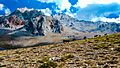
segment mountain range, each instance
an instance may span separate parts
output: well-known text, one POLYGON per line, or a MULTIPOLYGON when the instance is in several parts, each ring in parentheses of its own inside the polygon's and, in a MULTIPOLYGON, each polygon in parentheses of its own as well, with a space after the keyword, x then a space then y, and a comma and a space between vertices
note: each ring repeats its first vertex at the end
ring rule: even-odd
POLYGON ((67 26, 72 28, 73 29, 77 30, 81 32, 81 31, 86 32, 97 32, 110 33, 120 32, 120 24, 119 23, 111 22, 104 22, 100 21, 94 22, 90 21, 80 20, 73 18, 67 15, 61 14, 57 14, 59 15, 54 15, 54 17, 61 21, 61 22, 67 26))
MULTIPOLYGON (((52 16, 45 16, 44 13, 39 10, 36 10, 32 9, 34 10, 26 9, 27 10, 23 9, 18 9, 14 11, 14 12, 7 16, 4 16, 0 17, 0 24, 3 25, 5 26, 3 27, 7 27, 20 28, 17 26, 24 25, 24 27, 28 32, 31 31, 27 28, 31 27, 31 29, 33 29, 36 31, 33 31, 33 33, 36 32, 37 29, 34 28, 41 25, 36 24, 39 22, 37 21, 42 22, 42 19, 47 18, 45 19, 51 18, 51 22, 54 22, 50 24, 53 25, 55 24, 56 28, 55 26, 56 30, 58 29, 57 33, 58 32, 59 33, 61 32, 60 29, 61 28, 63 27, 57 27, 60 26, 64 25, 66 26, 79 31, 88 32, 101 32, 110 33, 119 32, 120 30, 119 25, 120 27, 120 24, 119 23, 111 22, 104 22, 100 21, 96 22, 81 20, 79 20, 69 16, 70 15, 60 14, 56 14, 52 16), (30 26, 33 25, 34 25, 33 28, 30 26), (57 22, 57 23, 53 23, 55 22, 57 22), (38 19, 40 20, 37 20, 38 19), (30 23, 31 21, 31 24, 30 23)), ((45 28, 40 28, 44 30, 45 30, 45 28)), ((57 32, 55 31, 51 30, 53 31, 51 32, 57 32)), ((46 21, 48 21, 47 19, 46 21)), ((45 24, 44 22, 43 24, 45 24)), ((48 22, 47 24, 49 24, 48 22)), ((42 27, 42 25, 40 26, 42 27)), ((47 28, 49 28, 48 26, 47 28)), ((40 31, 42 31, 41 29, 40 31)), ((32 31, 30 32, 32 33, 32 31)))
POLYGON ((0 46, 6 48, 22 47, 33 46, 43 43, 57 43, 64 42, 63 40, 67 39, 71 39, 73 40, 77 39, 90 38, 95 36, 96 35, 103 35, 107 33, 108 34, 119 32, 120 32, 120 25, 119 23, 111 22, 104 22, 100 21, 96 22, 81 20, 76 19, 68 15, 64 14, 57 14, 49 16, 47 16, 42 12, 40 10, 28 9, 18 9, 14 11, 14 12, 7 16, 1 16, 0 19, 0 38, 1 38, 0 40, 6 42, 1 44, 0 46))

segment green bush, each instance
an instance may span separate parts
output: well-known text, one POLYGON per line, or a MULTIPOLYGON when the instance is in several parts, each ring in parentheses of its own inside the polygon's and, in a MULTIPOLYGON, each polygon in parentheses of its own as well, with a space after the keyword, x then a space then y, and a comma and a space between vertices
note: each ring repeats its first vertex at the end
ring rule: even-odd
POLYGON ((39 63, 43 63, 38 67, 41 68, 56 68, 57 67, 57 63, 54 62, 49 60, 49 57, 44 57, 43 59, 38 61, 39 63))
POLYGON ((41 64, 39 68, 56 68, 57 67, 57 63, 55 63, 51 61, 46 61, 48 62, 44 62, 42 65, 41 64))

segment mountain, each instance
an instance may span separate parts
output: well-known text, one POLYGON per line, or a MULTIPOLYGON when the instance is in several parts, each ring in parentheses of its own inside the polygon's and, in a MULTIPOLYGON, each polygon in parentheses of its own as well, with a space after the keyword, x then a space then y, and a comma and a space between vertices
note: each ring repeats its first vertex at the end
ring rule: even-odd
POLYGON ((21 47, 36 46, 40 44, 42 45, 47 44, 55 43, 59 43, 63 42, 63 39, 74 38, 76 34, 79 35, 80 35, 78 31, 74 30, 69 27, 66 26, 62 23, 58 19, 53 17, 54 16, 48 16, 44 15, 44 13, 39 10, 29 9, 18 9, 14 11, 14 12, 7 16, 4 16, 0 17, 0 47, 7 48, 16 48, 21 47))
POLYGON ((56 18, 66 25, 67 26, 72 28, 73 29, 77 30, 81 32, 81 31, 84 32, 96 32, 109 33, 113 33, 120 32, 120 24, 119 23, 111 22, 105 22, 99 21, 95 22, 82 20, 78 20, 67 15, 63 14, 58 14, 54 15, 54 18, 56 18))
POLYGON ((44 13, 40 12, 42 11, 34 10, 29 10, 31 11, 27 10, 24 11, 23 9, 24 12, 21 11, 21 10, 17 10, 15 11, 8 16, 4 16, 0 18, 0 22, 2 27, 4 28, 8 28, 14 30, 12 31, 16 31, 24 29, 23 31, 25 31, 29 33, 29 35, 33 35, 38 36, 36 35, 43 36, 46 34, 51 32, 52 33, 61 33, 63 31, 63 27, 59 20, 58 20, 54 18, 51 17, 53 16, 45 16, 44 13))
POLYGON ((88 38, 93 38, 95 36, 102 36, 107 33, 109 34, 113 33, 120 32, 120 24, 116 23, 100 22, 102 21, 96 22, 95 22, 80 20, 80 21, 67 15, 63 14, 58 14, 50 16, 43 15, 45 14, 39 10, 29 9, 25 9, 21 8, 20 10, 20 8, 14 11, 14 12, 7 16, 1 16, 0 19, 0 47, 7 48, 16 48, 21 47, 36 46, 40 44, 43 45, 47 44, 60 43, 76 40, 88 38))
POLYGON ((39 10, 20 8, 14 11, 14 12, 7 16, 4 16, 0 17, 0 23, 2 27, 9 28, 15 31, 22 31, 20 30, 24 31, 24 32, 20 32, 16 34, 22 35, 20 34, 39 36, 43 36, 48 34, 49 33, 60 33, 64 32, 63 30, 67 31, 67 29, 74 30, 72 31, 84 32, 88 32, 92 33, 90 32, 98 33, 96 32, 105 33, 113 33, 120 32, 120 25, 119 23, 111 22, 104 22, 100 21, 96 22, 80 20, 74 18, 64 14, 56 14, 52 16, 48 16, 44 15, 44 13, 39 10), (26 34, 25 32, 26 31, 26 34))

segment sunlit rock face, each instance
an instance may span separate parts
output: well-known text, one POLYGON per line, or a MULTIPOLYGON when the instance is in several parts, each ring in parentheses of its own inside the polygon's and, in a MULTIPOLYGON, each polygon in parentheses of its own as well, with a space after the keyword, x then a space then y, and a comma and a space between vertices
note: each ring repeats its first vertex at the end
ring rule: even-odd
POLYGON ((0 24, 1 28, 8 28, 14 31, 19 31, 23 30, 31 35, 38 36, 43 36, 48 34, 49 33, 61 33, 63 31, 63 27, 61 23, 58 19, 54 18, 51 16, 45 16, 44 13, 38 10, 29 10, 29 11, 26 9, 25 8, 22 12, 22 9, 17 9, 17 10, 10 14, 11 15, 5 16, 0 17, 0 24))

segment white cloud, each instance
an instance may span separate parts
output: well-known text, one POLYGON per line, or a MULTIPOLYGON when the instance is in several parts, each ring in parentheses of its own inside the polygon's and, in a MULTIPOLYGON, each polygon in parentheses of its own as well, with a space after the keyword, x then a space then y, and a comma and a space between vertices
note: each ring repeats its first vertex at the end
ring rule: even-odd
POLYGON ((65 10, 65 9, 69 10, 71 6, 71 3, 67 0, 37 0, 37 1, 49 3, 57 3, 55 4, 59 6, 57 7, 61 9, 59 10, 65 10))
POLYGON ((120 4, 120 0, 78 0, 77 4, 73 6, 78 7, 85 8, 87 5, 92 4, 105 4, 116 3, 120 4))
POLYGON ((26 7, 22 8, 18 8, 16 9, 23 13, 26 11, 30 11, 35 9, 32 8, 30 9, 29 7, 29 9, 26 7))
POLYGON ((74 18, 76 17, 76 13, 72 13, 69 11, 70 12, 66 12, 65 14, 70 16, 74 18))
POLYGON ((99 18, 98 17, 95 17, 90 20, 94 22, 99 21, 99 18))
POLYGON ((52 13, 50 9, 48 8, 44 9, 41 9, 42 13, 43 11, 45 15, 50 16, 52 13))
POLYGON ((69 10, 71 6, 71 3, 67 0, 61 0, 61 2, 60 4, 58 0, 55 0, 58 2, 58 6, 61 10, 65 10, 65 9, 69 10))
POLYGON ((5 13, 5 15, 9 15, 11 13, 10 9, 9 9, 2 4, 0 4, 0 10, 4 11, 5 13))
POLYGON ((120 18, 115 18, 117 19, 113 18, 110 18, 112 19, 108 18, 102 17, 101 16, 100 21, 107 22, 113 22, 120 23, 120 18))
POLYGON ((3 10, 4 5, 2 4, 0 4, 0 10, 3 10))
POLYGON ((96 17, 94 18, 90 21, 96 22, 97 21, 110 22, 120 23, 120 17, 118 18, 112 18, 100 17, 96 17))
POLYGON ((10 9, 6 8, 8 9, 5 9, 5 15, 9 15, 11 13, 10 9))
MULTIPOLYGON (((48 8, 44 9, 36 9, 34 10, 42 11, 45 15, 50 16, 52 13, 52 11, 48 8)), ((16 9, 23 13, 26 11, 31 11, 35 9, 31 8, 23 7, 25 8, 18 8, 16 9)))

